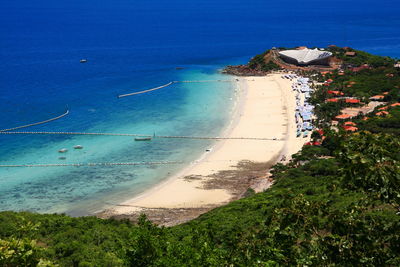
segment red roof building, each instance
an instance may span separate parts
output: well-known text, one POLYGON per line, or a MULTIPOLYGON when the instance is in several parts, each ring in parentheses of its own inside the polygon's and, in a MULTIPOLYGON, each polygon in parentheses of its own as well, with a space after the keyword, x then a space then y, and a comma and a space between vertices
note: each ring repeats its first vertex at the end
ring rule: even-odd
POLYGON ((334 118, 342 120, 346 119, 351 118, 351 115, 347 114, 342 114, 337 116, 334 118))
POLYGON ((332 74, 332 72, 330 71, 323 71, 320 73, 324 76, 327 74, 332 74))
POLYGON ((356 126, 357 124, 353 122, 349 121, 348 121, 343 124, 346 126, 356 126))
POLYGON ((337 98, 329 98, 331 99, 327 99, 326 102, 337 102, 340 100, 337 98))
POLYGON ((392 107, 400 106, 400 103, 395 103, 393 104, 389 105, 392 107))
POLYGON ((327 92, 328 94, 339 95, 343 95, 345 94, 339 91, 328 90, 327 92))
POLYGON ((389 112, 385 111, 379 111, 381 112, 377 112, 376 115, 380 116, 384 116, 389 114, 389 112))
POLYGON ((353 51, 349 51, 344 54, 347 56, 351 56, 352 57, 356 55, 356 52, 353 51))
POLYGON ((354 132, 358 130, 358 128, 353 126, 343 126, 344 130, 354 132))
POLYGON ((358 72, 365 69, 369 69, 370 68, 368 64, 365 64, 359 67, 352 68, 353 73, 354 72, 358 72))
POLYGON ((346 103, 350 103, 355 104, 360 103, 360 100, 356 99, 346 99, 345 101, 346 103))

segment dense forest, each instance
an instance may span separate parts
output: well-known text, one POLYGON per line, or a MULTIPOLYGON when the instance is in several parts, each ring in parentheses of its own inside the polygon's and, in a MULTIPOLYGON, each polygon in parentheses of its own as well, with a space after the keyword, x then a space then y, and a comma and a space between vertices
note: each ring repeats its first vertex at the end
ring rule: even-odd
POLYGON ((400 111, 399 101, 400 71, 393 67, 394 60, 357 51, 356 56, 349 59, 345 57, 341 48, 330 48, 352 66, 342 72, 334 71, 323 75, 319 73, 302 73, 315 79, 315 91, 312 96, 318 118, 315 123, 320 129, 312 134, 313 140, 292 158, 288 164, 277 163, 271 170, 275 183, 269 190, 258 194, 250 193, 246 197, 211 211, 190 222, 169 228, 156 226, 143 215, 136 225, 127 220, 99 219, 95 217, 74 218, 64 215, 21 212, 0 212, 0 266, 271 266, 290 265, 313 266, 400 266, 400 111), (344 108, 353 105, 342 101, 335 103, 326 102, 329 90, 339 90, 344 93, 344 97, 357 97, 367 104, 374 95, 383 94, 382 104, 367 115, 360 115, 350 119, 359 127, 356 132, 343 131, 340 121, 336 129, 332 127, 331 120, 344 108), (350 68, 368 64, 368 68, 355 71, 350 68), (382 107, 388 112, 382 116, 377 115, 382 107), (320 145, 311 145, 319 141, 320 145))

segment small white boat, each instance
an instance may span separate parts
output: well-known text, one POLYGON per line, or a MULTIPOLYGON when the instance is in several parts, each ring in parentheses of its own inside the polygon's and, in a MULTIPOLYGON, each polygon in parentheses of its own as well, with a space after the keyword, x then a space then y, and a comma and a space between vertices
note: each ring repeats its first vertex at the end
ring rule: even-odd
POLYGON ((81 58, 80 63, 86 63, 87 61, 87 59, 82 59, 81 58))
POLYGON ((58 152, 61 153, 65 153, 69 150, 65 148, 60 149, 58 152))
POLYGON ((79 145, 75 145, 74 148, 75 149, 83 149, 83 146, 79 145))

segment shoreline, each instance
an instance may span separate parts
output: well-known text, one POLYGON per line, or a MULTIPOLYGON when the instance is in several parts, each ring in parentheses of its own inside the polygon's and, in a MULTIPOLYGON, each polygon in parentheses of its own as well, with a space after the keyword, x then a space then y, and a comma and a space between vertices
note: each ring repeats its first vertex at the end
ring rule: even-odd
POLYGON ((101 212, 96 215, 104 218, 126 216, 135 216, 139 213, 154 213, 154 210, 171 210, 181 209, 185 210, 198 209, 203 213, 212 208, 220 206, 240 197, 245 192, 239 192, 236 187, 246 190, 256 181, 265 189, 273 183, 268 178, 268 169, 286 153, 286 161, 291 154, 298 151, 307 140, 302 138, 296 138, 294 129, 295 125, 294 118, 295 97, 291 89, 291 82, 281 78, 279 74, 270 74, 262 77, 238 77, 236 101, 233 107, 231 121, 222 132, 221 136, 236 136, 274 138, 283 140, 256 141, 252 140, 227 140, 217 141, 212 147, 211 151, 204 154, 181 171, 139 195, 101 212), (233 180, 224 176, 231 176, 244 170, 247 170, 233 180), (252 173, 252 178, 247 177, 248 173, 252 173))

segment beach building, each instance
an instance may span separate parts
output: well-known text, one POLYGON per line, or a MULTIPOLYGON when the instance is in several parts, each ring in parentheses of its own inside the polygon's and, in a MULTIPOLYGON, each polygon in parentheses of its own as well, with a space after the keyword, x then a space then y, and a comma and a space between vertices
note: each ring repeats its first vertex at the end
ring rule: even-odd
POLYGON ((281 51, 278 53, 281 58, 286 62, 290 64, 299 65, 329 65, 328 59, 332 56, 332 52, 322 51, 318 49, 313 49, 303 48, 305 49, 297 50, 287 50, 281 51))
POLYGON ((376 95, 369 98, 371 100, 381 100, 385 98, 385 96, 383 95, 376 95))
POLYGON ((347 114, 342 114, 335 117, 335 118, 340 120, 344 120, 353 117, 351 115, 347 114))
POLYGON ((385 111, 379 111, 381 112, 377 112, 376 115, 379 116, 384 116, 389 114, 389 112, 385 111))
POLYGON ((346 126, 356 126, 356 123, 349 121, 348 121, 343 124, 346 126))
POLYGON ((356 56, 356 52, 354 51, 349 51, 344 54, 347 56, 352 57, 356 56))
POLYGON ((358 128, 353 126, 343 126, 343 128, 344 130, 354 132, 358 130, 358 128))
POLYGON ((356 104, 360 103, 360 100, 358 99, 353 99, 347 98, 349 99, 345 99, 346 104, 347 103, 356 104))
POLYGON ((337 98, 330 98, 325 101, 327 102, 337 102, 340 100, 337 98))

